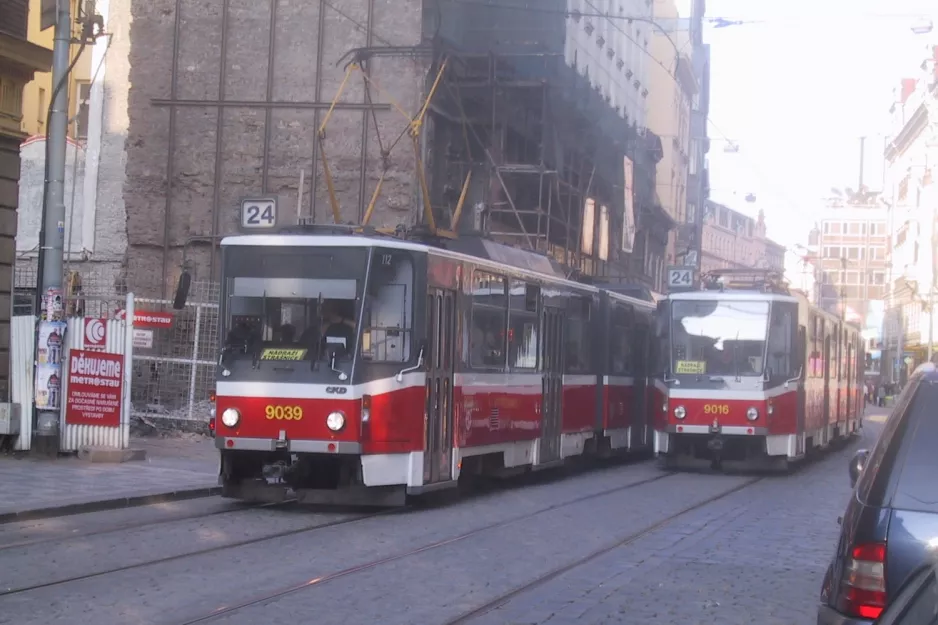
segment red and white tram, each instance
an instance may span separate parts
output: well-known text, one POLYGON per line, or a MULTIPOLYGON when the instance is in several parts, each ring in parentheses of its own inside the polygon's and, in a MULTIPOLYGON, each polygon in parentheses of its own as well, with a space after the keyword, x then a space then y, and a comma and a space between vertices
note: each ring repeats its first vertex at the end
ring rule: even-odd
MULTIPOLYGON (((562 270, 549 258, 477 238, 422 243, 390 236, 338 233, 335 229, 310 227, 286 233, 231 236, 222 241, 221 349, 216 390, 216 443, 221 455, 220 481, 225 496, 256 501, 345 502, 399 506, 407 495, 453 486, 462 475, 508 473, 551 466, 573 456, 652 449, 646 382, 653 345, 653 302, 565 279, 562 270)), ((185 300, 187 277, 181 283, 176 305, 185 300)))
POLYGON ((657 328, 663 350, 657 369, 665 373, 655 377, 655 450, 668 466, 693 465, 702 460, 718 468, 725 461, 743 461, 747 467, 763 465, 783 470, 812 451, 858 432, 864 411, 863 382, 865 354, 859 328, 812 305, 801 292, 791 292, 770 272, 728 271, 705 277, 703 289, 672 293, 659 304, 657 328))

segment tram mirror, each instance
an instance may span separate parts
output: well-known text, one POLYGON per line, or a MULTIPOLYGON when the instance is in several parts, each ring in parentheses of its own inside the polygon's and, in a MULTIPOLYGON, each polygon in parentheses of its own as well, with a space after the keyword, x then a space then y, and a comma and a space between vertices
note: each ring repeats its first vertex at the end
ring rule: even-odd
POLYGON ((191 284, 191 275, 188 271, 184 270, 180 275, 175 294, 173 304, 173 308, 177 310, 182 310, 185 306, 190 288, 191 284))

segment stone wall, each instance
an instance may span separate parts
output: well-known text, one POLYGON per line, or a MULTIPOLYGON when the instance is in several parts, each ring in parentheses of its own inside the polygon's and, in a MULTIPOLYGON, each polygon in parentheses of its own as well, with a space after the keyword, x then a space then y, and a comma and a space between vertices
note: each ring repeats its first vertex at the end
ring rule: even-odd
MULTIPOLYGON (((295 222, 299 192, 301 213, 325 224, 333 220, 315 138, 318 126, 345 76, 345 54, 359 46, 417 46, 421 37, 421 4, 419 0, 271 0, 231 0, 206 3, 199 0, 132 0, 130 14, 120 15, 122 3, 110 2, 109 30, 129 26, 128 112, 122 199, 126 211, 127 269, 148 287, 172 289, 182 257, 182 248, 190 238, 236 232, 241 196, 272 193, 280 199, 281 221, 295 222), (304 188, 299 190, 300 171, 306 172, 304 188)), ((378 138, 386 147, 407 127, 408 119, 392 107, 374 112, 378 127, 366 107, 362 77, 354 74, 327 127, 325 144, 344 221, 358 221, 372 194, 383 166, 378 138)), ((427 58, 397 56, 374 58, 370 64, 371 76, 386 92, 372 92, 375 103, 394 103, 411 115, 419 109, 426 88, 427 58)), ((381 227, 411 222, 417 192, 412 144, 406 137, 385 161, 390 168, 372 223, 381 227)), ((188 252, 197 267, 197 278, 212 278, 218 270, 209 245, 188 252)), ((117 152, 101 162, 115 162, 117 152)))

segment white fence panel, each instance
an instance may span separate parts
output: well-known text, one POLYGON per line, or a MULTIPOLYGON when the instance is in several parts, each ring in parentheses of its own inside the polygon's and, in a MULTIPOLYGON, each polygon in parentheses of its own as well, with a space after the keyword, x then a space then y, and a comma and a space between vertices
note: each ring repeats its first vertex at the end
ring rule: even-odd
POLYGON ((18 438, 13 449, 25 451, 31 448, 34 395, 33 394, 36 329, 37 318, 32 315, 13 316, 11 323, 11 390, 12 402, 20 405, 20 426, 18 438))
MULTIPOLYGON (((87 445, 125 449, 129 446, 131 368, 133 356, 132 352, 132 331, 130 332, 131 340, 128 340, 128 324, 125 320, 107 319, 106 324, 106 339, 104 353, 124 354, 122 396, 120 422, 118 427, 67 424, 64 408, 60 420, 60 450, 70 452, 87 445)), ((68 398, 68 369, 70 361, 70 353, 72 349, 85 349, 84 317, 71 317, 67 321, 66 342, 67 347, 63 362, 63 398, 68 398)), ((133 304, 128 300, 127 319, 133 319, 133 304)))

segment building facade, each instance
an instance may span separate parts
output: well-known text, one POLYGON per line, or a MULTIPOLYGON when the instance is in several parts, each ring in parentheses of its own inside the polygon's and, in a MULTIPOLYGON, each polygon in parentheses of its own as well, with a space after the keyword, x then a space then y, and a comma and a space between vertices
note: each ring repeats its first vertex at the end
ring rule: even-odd
POLYGON ((859 199, 830 198, 825 200, 816 229, 810 234, 809 246, 814 250, 819 276, 818 284, 821 290, 818 300, 820 307, 864 325, 871 309, 869 302, 883 300, 886 286, 888 236, 887 227, 887 209, 876 196, 859 199))
MULTIPOLYGON (((666 28, 664 32, 652 29, 651 50, 656 61, 650 69, 651 84, 648 115, 649 129, 662 139, 663 157, 657 167, 657 191, 662 205, 677 227, 688 223, 687 202, 691 152, 691 112, 694 101, 699 95, 700 87, 691 55, 696 34, 694 20, 690 20, 691 28, 666 28)), ((685 16, 680 16, 674 0, 654 0, 654 20, 666 24, 680 24, 685 16)), ((678 228, 669 232, 667 264, 677 263, 678 228)))
MULTIPOLYGON (((92 46, 86 46, 73 67, 67 87, 69 100, 69 114, 68 137, 82 141, 87 139, 88 134, 91 87, 92 46)), ((23 88, 23 112, 21 129, 29 136, 46 136, 46 118, 51 100, 53 88, 51 72, 37 72, 33 80, 23 88)), ((40 29, 40 6, 43 0, 29 0, 29 16, 27 32, 27 41, 52 51, 54 28, 40 29)), ((80 19, 86 4, 77 0, 71 0, 71 14, 74 19, 80 19)), ((73 43, 70 50, 70 61, 74 61, 81 48, 79 44, 73 43)), ((76 25, 76 40, 78 34, 76 25)))
POLYGON ((614 281, 637 282, 656 292, 662 289, 668 234, 675 224, 655 193, 657 166, 663 156, 662 141, 647 128, 652 5, 642 0, 622 3, 619 17, 595 18, 589 3, 545 2, 555 10, 526 13, 510 2, 429 3, 407 0, 391 5, 370 0, 351 0, 340 7, 329 3, 199 3, 167 0, 98 3, 109 39, 93 48, 87 139, 77 157, 74 207, 68 201, 73 259, 141 294, 165 297, 173 287, 185 256, 198 281, 218 278, 217 243, 222 235, 238 231, 240 200, 246 196, 275 195, 289 224, 300 216, 321 223, 361 223, 367 211, 372 227, 425 224, 429 209, 436 223, 449 226, 465 183, 466 191, 461 218, 452 226, 460 235, 483 236, 550 255, 578 274, 614 281), (432 92, 433 102, 417 126, 411 122, 432 92), (407 134, 412 127, 421 130, 416 149, 407 134), (429 198, 424 198, 421 170, 426 176, 429 198))
POLYGON ((705 273, 720 269, 737 269, 760 268, 784 272, 785 248, 767 237, 767 227, 762 210, 756 219, 718 203, 711 201, 707 201, 704 208, 702 236, 701 272, 705 273))
POLYGON ((0 402, 10 402, 9 374, 10 318, 12 311, 13 281, 13 269, 16 255, 15 244, 19 198, 20 160, 20 144, 26 136, 23 130, 23 90, 33 79, 36 72, 50 71, 52 62, 52 52, 47 49, 30 42, 27 37, 30 10, 26 0, 0 0, 0 74, 0 402))
POLYGON ((883 367, 894 380, 903 380, 914 367, 926 359, 929 345, 938 343, 938 331, 932 310, 936 297, 936 242, 936 212, 938 208, 938 186, 935 179, 938 172, 938 67, 938 46, 930 46, 916 75, 902 80, 891 109, 893 135, 886 147, 888 197, 889 267, 886 284, 883 338, 883 367))

